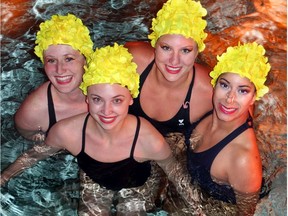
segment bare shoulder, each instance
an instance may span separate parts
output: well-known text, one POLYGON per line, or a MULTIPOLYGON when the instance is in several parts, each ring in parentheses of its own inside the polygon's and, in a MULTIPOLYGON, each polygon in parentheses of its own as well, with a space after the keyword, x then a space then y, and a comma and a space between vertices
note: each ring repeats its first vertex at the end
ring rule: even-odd
POLYGON ((54 133, 61 134, 62 132, 66 134, 66 132, 71 134, 71 130, 73 134, 73 132, 78 130, 79 129, 83 130, 82 129, 84 122, 85 118, 87 115, 87 113, 83 113, 63 119, 57 122, 51 129, 49 133, 51 132, 54 133))
POLYGON ((150 134, 154 136, 159 136, 161 137, 162 135, 160 133, 149 121, 142 117, 139 117, 141 122, 141 128, 142 132, 146 134, 150 134))
POLYGON ((230 183, 233 184, 236 190, 248 193, 257 191, 261 187, 262 171, 262 166, 260 154, 257 145, 255 135, 252 129, 246 131, 242 133, 238 139, 238 136, 233 144, 233 148, 230 155, 230 160, 229 175, 230 183))
POLYGON ((137 72, 141 74, 143 71, 147 66, 154 58, 154 49, 150 44, 149 42, 141 41, 132 41, 130 42, 126 42, 124 46, 124 47, 128 48, 128 51, 132 54, 133 58, 133 60, 137 65, 137 72))
POLYGON ((138 139, 141 146, 141 148, 146 159, 153 160, 162 160, 166 158, 171 154, 171 150, 168 143, 165 140, 161 133, 147 120, 141 117, 140 116, 141 126, 141 127, 138 139))
POLYGON ((42 102, 45 100, 47 101, 47 90, 49 82, 46 82, 44 83, 30 93, 25 99, 21 105, 20 109, 21 108, 25 109, 27 107, 31 108, 37 110, 37 107, 34 107, 34 105, 41 105, 45 104, 46 107, 48 105, 42 102))
POLYGON ((83 113, 78 115, 63 119, 54 124, 50 130, 46 140, 47 144, 53 146, 67 149, 69 151, 73 154, 75 155, 75 147, 78 152, 78 146, 81 145, 82 130, 83 128, 84 120, 87 115, 87 113, 83 113))
POLYGON ((192 93, 191 97, 190 102, 192 109, 190 109, 190 121, 193 122, 197 120, 202 117, 202 116, 213 108, 212 102, 213 88, 211 84, 211 79, 209 75, 210 69, 207 67, 199 64, 195 64, 195 68, 196 70, 195 75, 195 79, 192 93), (201 100, 201 103, 198 102, 201 100))
POLYGON ((35 127, 37 130, 38 126, 40 126, 45 130, 48 125, 48 114, 47 97, 47 93, 48 81, 40 86, 28 95, 22 103, 17 111, 16 110, 15 117, 15 121, 16 127, 23 128, 21 129, 33 130, 35 127))
POLYGON ((196 75, 195 79, 197 80, 197 83, 200 82, 202 87, 202 85, 203 83, 205 87, 208 86, 210 88, 212 88, 211 81, 211 76, 210 78, 209 74, 211 71, 211 69, 207 66, 196 63, 195 62, 196 75))

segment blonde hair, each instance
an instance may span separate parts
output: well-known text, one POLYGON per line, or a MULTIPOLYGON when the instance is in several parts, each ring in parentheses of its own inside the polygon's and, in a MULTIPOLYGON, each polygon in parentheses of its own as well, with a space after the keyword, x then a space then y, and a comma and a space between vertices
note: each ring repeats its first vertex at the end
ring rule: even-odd
POLYGON ((179 34, 184 36, 187 38, 191 38, 197 43, 199 52, 202 52, 205 48, 204 40, 206 39, 207 35, 204 31, 208 23, 201 17, 206 16, 207 12, 205 8, 203 8, 200 2, 196 2, 192 0, 168 0, 158 12, 156 18, 153 18, 151 27, 152 33, 147 37, 151 40, 151 44, 154 48, 159 37, 166 34, 179 34))
POLYGON ((40 30, 37 32, 35 44, 37 44, 34 50, 36 55, 40 58, 43 63, 44 61, 43 56, 43 52, 51 45, 55 45, 59 44, 68 45, 72 46, 73 49, 78 50, 87 58, 93 51, 93 43, 90 37, 89 33, 89 29, 80 21, 82 20, 71 14, 65 16, 57 15, 53 15, 50 20, 48 20, 40 24, 40 30))
POLYGON ((123 45, 119 45, 115 42, 114 46, 107 46, 96 50, 91 56, 88 62, 88 66, 84 66, 85 70, 83 77, 83 81, 80 86, 80 88, 86 96, 87 94, 87 88, 92 85, 104 83, 119 84, 124 87, 127 87, 131 94, 133 98, 137 97, 139 93, 139 75, 136 70, 137 66, 132 60, 133 57, 123 45))
POLYGON ((269 91, 269 87, 265 86, 266 77, 271 67, 268 62, 268 58, 264 56, 265 50, 263 46, 255 42, 251 43, 247 43, 242 45, 239 42, 238 46, 232 47, 228 47, 226 52, 220 56, 216 56, 218 61, 212 72, 209 73, 212 78, 211 83, 213 87, 215 86, 218 78, 221 74, 228 72, 239 74, 240 76, 248 78, 254 85, 256 89, 256 100, 258 100, 269 91))

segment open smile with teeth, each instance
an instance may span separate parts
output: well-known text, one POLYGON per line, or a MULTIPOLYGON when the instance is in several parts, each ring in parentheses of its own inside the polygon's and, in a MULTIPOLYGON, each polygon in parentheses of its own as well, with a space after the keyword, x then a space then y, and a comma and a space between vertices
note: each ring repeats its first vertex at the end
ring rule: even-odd
POLYGON ((59 76, 55 77, 57 82, 60 83, 67 83, 71 81, 72 80, 72 76, 59 76))
POLYGON ((99 118, 102 123, 109 124, 113 123, 116 119, 116 117, 109 117, 99 116, 99 118))
POLYGON ((166 66, 167 71, 170 73, 179 73, 181 69, 181 67, 174 67, 166 66))

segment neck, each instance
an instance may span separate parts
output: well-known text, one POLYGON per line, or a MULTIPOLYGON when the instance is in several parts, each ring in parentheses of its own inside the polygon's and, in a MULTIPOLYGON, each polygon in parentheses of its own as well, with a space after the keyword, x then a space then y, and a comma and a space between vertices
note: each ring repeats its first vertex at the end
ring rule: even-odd
POLYGON ((220 120, 217 116, 216 112, 214 110, 213 115, 211 127, 211 130, 215 131, 220 130, 224 130, 229 132, 232 131, 244 123, 245 123, 249 115, 249 114, 248 110, 247 113, 242 115, 239 117, 231 121, 226 121, 220 120))
POLYGON ((86 97, 82 92, 80 89, 75 89, 74 91, 67 93, 63 93, 56 90, 55 91, 57 95, 57 97, 63 101, 70 101, 77 102, 81 102, 85 101, 86 97))

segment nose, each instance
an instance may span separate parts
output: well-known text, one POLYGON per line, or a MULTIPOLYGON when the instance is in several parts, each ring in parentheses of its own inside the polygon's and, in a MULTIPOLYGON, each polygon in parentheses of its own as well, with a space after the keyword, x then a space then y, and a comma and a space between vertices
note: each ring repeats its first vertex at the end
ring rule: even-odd
POLYGON ((233 103, 235 99, 235 93, 233 91, 229 91, 226 96, 226 99, 227 103, 233 103))
POLYGON ((178 52, 173 52, 171 55, 170 59, 170 63, 173 65, 178 65, 180 61, 180 56, 178 52))
POLYGON ((56 72, 59 74, 63 74, 65 72, 65 68, 63 63, 62 62, 58 62, 57 65, 56 71, 57 70, 56 72))
POLYGON ((105 103, 103 106, 103 110, 102 111, 104 115, 108 115, 112 113, 112 108, 110 103, 105 103))

